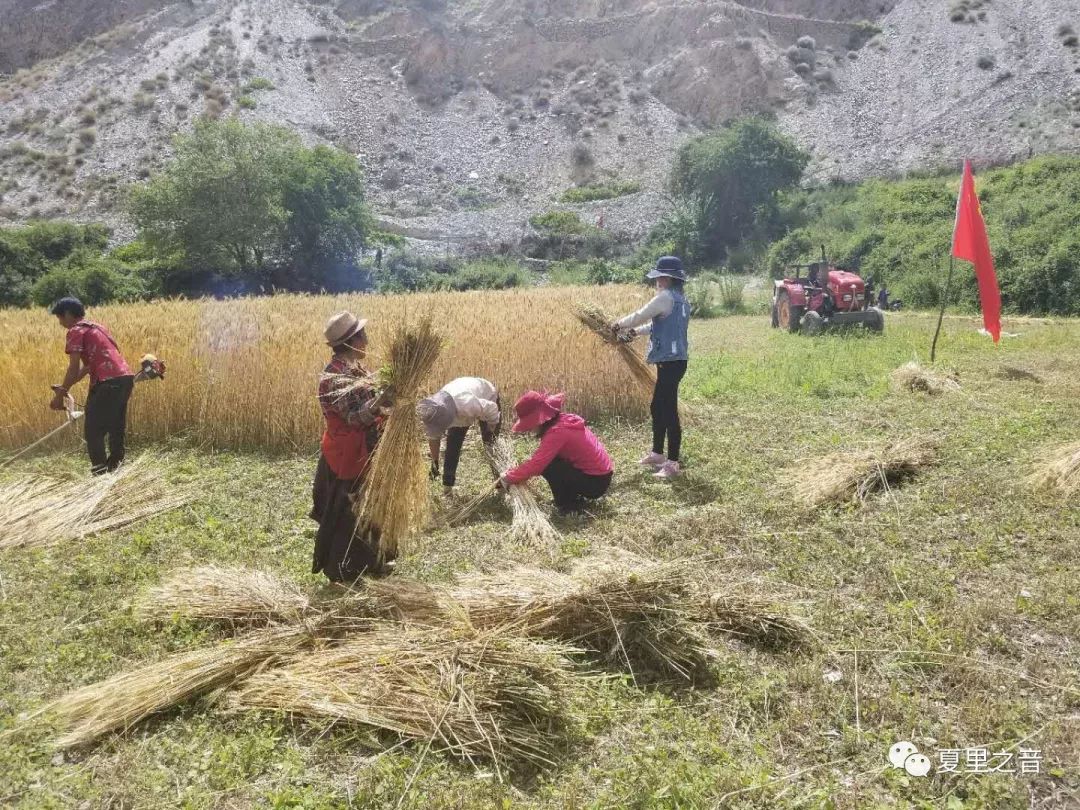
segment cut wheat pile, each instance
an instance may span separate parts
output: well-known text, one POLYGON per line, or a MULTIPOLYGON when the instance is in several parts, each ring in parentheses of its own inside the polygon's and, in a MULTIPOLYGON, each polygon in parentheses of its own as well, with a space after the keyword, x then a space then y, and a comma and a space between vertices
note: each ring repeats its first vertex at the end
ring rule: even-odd
MULTIPOLYGON (((513 540, 528 546, 544 550, 552 557, 557 555, 562 537, 552 524, 527 484, 509 486, 504 494, 512 516, 510 535, 513 540)), ((477 495, 457 509, 445 519, 446 525, 453 526, 458 525, 473 515, 492 496, 500 490, 499 480, 504 473, 517 464, 511 440, 504 435, 499 435, 487 451, 488 462, 496 480, 477 495)))
POLYGON ((631 343, 620 342, 611 328, 612 319, 599 307, 589 304, 578 303, 575 307, 575 315, 581 323, 599 337, 608 345, 615 349, 628 367, 636 380, 651 394, 656 382, 655 374, 631 343))
MULTIPOLYGON (((551 556, 557 553, 561 540, 561 536, 548 519, 528 485, 512 485, 507 489, 506 496, 512 515, 510 535, 515 540, 526 545, 546 550, 551 556)), ((494 476, 500 477, 517 463, 512 443, 508 437, 500 435, 492 445, 489 460, 494 476)))
POLYGON ((139 600, 140 615, 153 620, 172 615, 213 622, 226 619, 245 632, 237 638, 177 654, 73 691, 33 712, 25 721, 47 718, 60 730, 59 747, 80 745, 218 689, 237 688, 229 704, 233 709, 271 709, 305 717, 372 726, 466 759, 547 765, 569 719, 568 701, 575 683, 568 661, 587 651, 634 674, 700 678, 715 655, 706 632, 714 629, 766 644, 802 642, 812 635, 804 624, 758 594, 710 594, 694 582, 691 563, 661 564, 610 550, 609 555, 580 561, 570 574, 521 567, 494 574, 461 575, 452 586, 431 585, 405 579, 372 580, 362 591, 319 601, 304 597, 295 585, 266 572, 215 568, 183 570, 139 600))
POLYGON ((860 448, 813 459, 799 465, 791 477, 791 485, 795 497, 811 506, 845 502, 853 499, 863 501, 876 491, 887 491, 913 477, 923 468, 933 463, 936 457, 936 447, 934 442, 922 439, 906 439, 878 448, 860 448))
POLYGON ((1037 463, 1031 482, 1037 487, 1051 490, 1067 497, 1072 497, 1080 493, 1080 442, 1073 442, 1047 450, 1037 463))
POLYGON ((422 526, 428 516, 429 494, 426 469, 422 455, 419 428, 415 413, 420 387, 430 373, 440 352, 441 340, 434 330, 429 318, 423 318, 416 327, 399 326, 389 350, 389 381, 394 393, 394 406, 372 457, 362 496, 357 505, 357 515, 364 528, 378 530, 380 560, 396 558, 399 544, 422 526))
POLYGON ((64 748, 85 744, 109 732, 127 729, 144 718, 205 694, 214 689, 234 683, 273 660, 289 655, 312 642, 312 634, 306 627, 298 626, 263 630, 238 639, 224 641, 209 647, 182 652, 75 690, 37 710, 27 720, 45 716, 63 730, 55 745, 64 748))
POLYGON ((953 373, 942 373, 922 367, 919 363, 912 361, 893 371, 890 376, 893 387, 898 390, 916 392, 922 392, 933 395, 962 390, 957 376, 953 373))
POLYGON ((416 741, 475 764, 480 760, 493 762, 498 769, 505 759, 544 767, 552 764, 568 713, 566 697, 571 687, 570 669, 562 649, 516 638, 498 630, 478 633, 468 629, 419 629, 390 623, 353 636, 339 646, 295 658, 285 666, 260 673, 247 680, 231 701, 232 708, 278 710, 302 717, 366 725, 392 733, 403 739, 416 741))
POLYGON ((286 623, 298 621, 312 611, 311 601, 295 584, 264 571, 210 566, 178 570, 167 580, 149 590, 137 604, 137 612, 144 618, 154 620, 168 620, 174 617, 215 622, 220 621, 242 624, 286 623))
POLYGON ((72 482, 37 476, 18 479, 0 486, 0 549, 22 547, 40 547, 68 540, 79 539, 131 524, 177 508, 191 501, 194 493, 188 488, 175 486, 165 481, 166 458, 160 455, 145 453, 135 461, 123 466, 114 473, 72 482))

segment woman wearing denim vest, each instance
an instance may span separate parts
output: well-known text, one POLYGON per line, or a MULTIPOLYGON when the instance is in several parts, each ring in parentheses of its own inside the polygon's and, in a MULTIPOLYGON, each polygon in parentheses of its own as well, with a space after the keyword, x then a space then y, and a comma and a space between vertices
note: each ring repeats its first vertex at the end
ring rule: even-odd
POLYGON ((614 323, 613 328, 625 341, 642 334, 650 334, 650 346, 646 361, 657 366, 657 377, 651 408, 653 439, 652 451, 643 457, 639 463, 655 471, 655 477, 669 480, 680 474, 679 460, 682 435, 678 407, 678 387, 687 369, 688 353, 688 325, 690 309, 682 290, 686 275, 679 257, 665 256, 658 259, 656 267, 647 274, 647 279, 655 279, 657 294, 646 306, 614 323), (665 456, 665 438, 668 452, 665 456))

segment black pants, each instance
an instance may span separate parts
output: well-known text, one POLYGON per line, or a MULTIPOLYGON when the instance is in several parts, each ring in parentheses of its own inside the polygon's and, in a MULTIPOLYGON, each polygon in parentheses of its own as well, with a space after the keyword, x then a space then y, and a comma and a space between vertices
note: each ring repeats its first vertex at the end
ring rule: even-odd
POLYGON ((666 437, 668 450, 667 459, 678 462, 680 453, 682 435, 678 407, 678 388, 687 368, 687 360, 679 360, 657 363, 657 379, 651 404, 651 411, 653 435, 653 452, 663 455, 666 437))
POLYGON ((91 388, 86 402, 84 433, 93 474, 98 475, 116 470, 124 460, 127 406, 133 387, 133 376, 124 376, 100 382, 91 388), (108 440, 108 454, 106 454, 106 436, 108 440))
MULTIPOLYGON (((442 478, 444 486, 451 487, 456 484, 456 473, 465 439, 470 426, 450 427, 447 432, 446 445, 443 462, 443 469, 442 478)), ((497 430, 493 430, 487 423, 480 421, 479 425, 482 441, 486 444, 491 444, 494 440, 497 430)))
POLYGON ((333 582, 352 583, 362 575, 381 576, 389 571, 379 561, 379 534, 377 530, 361 531, 353 509, 353 501, 364 484, 363 478, 341 479, 335 475, 324 457, 320 456, 313 484, 313 506, 310 517, 319 523, 314 546, 312 573, 322 572, 333 582))
POLYGON ((557 457, 548 466, 542 474, 551 489, 555 505, 561 513, 580 511, 583 507, 585 498, 598 499, 608 491, 612 478, 612 473, 599 476, 586 474, 565 460, 557 457))

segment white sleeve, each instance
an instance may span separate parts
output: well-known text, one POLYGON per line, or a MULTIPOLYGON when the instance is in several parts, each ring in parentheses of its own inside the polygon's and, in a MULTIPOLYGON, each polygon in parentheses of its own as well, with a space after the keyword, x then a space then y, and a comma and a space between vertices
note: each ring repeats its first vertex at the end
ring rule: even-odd
MULTIPOLYGON (((674 299, 668 291, 664 290, 657 294, 642 308, 618 321, 617 326, 621 329, 636 327, 649 322, 656 317, 664 317, 672 312, 674 305, 674 299)), ((639 329, 637 334, 646 334, 639 329)))

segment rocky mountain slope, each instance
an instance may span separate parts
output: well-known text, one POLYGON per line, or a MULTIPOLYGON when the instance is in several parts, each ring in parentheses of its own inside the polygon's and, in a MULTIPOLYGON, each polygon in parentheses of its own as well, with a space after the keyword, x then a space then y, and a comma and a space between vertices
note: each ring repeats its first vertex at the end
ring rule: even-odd
POLYGON ((386 225, 437 250, 511 245, 526 231, 529 214, 559 206, 562 193, 578 184, 632 183, 641 190, 613 199, 567 206, 628 234, 641 234, 664 210, 663 183, 673 150, 691 134, 748 111, 770 114, 814 155, 812 176, 851 178, 954 162, 964 155, 1000 163, 1033 152, 1075 150, 1080 116, 1079 1, 1025 0, 777 0, 344 0, 316 3, 299 0, 120 0, 0 0, 0 70, 16 70, 0 86, 0 215, 14 221, 36 216, 103 218, 123 228, 118 203, 124 185, 146 176, 168 155, 170 137, 198 116, 232 115, 289 125, 310 142, 331 142, 356 154, 371 178, 373 204, 386 225))

